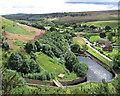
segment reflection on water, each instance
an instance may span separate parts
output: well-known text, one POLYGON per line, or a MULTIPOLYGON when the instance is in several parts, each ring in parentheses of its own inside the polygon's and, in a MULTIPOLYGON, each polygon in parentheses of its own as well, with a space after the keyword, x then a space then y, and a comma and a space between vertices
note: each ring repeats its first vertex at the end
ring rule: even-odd
POLYGON ((77 56, 77 57, 79 61, 84 63, 88 65, 87 79, 87 81, 91 81, 89 80, 92 79, 92 81, 97 82, 101 82, 103 78, 104 79, 107 81, 110 81, 113 77, 112 73, 111 73, 103 67, 97 63, 97 62, 93 60, 89 57, 77 56))

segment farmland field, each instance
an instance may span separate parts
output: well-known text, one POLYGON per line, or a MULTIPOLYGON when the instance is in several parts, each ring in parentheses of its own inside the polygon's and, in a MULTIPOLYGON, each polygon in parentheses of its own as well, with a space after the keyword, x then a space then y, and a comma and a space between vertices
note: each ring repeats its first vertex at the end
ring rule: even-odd
POLYGON ((112 20, 108 21, 98 21, 83 23, 89 25, 94 25, 98 27, 106 27, 104 26, 108 25, 114 28, 114 27, 118 26, 118 20, 112 20))

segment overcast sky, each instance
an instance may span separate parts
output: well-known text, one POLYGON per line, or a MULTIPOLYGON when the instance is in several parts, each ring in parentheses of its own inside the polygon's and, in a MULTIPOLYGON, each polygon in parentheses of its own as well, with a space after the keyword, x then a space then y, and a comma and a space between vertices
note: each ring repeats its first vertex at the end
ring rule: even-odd
POLYGON ((120 0, 91 0, 93 1, 89 0, 83 0, 85 1, 81 0, 0 0, 0 15, 8 14, 23 13, 30 13, 37 14, 59 12, 76 12, 87 11, 91 11, 108 10, 113 10, 118 9, 117 2, 120 0), (112 2, 112 3, 108 4, 95 4, 95 2, 112 2), (71 3, 69 2, 94 2, 92 3, 71 3), (114 4, 116 1, 116 5, 112 4, 113 2, 114 4))

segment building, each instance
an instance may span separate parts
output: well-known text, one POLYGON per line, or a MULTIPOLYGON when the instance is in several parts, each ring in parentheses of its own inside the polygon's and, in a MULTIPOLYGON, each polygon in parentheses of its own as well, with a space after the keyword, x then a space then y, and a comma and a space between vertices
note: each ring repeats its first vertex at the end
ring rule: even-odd
POLYGON ((96 43, 101 44, 103 49, 103 51, 113 51, 113 48, 108 39, 101 38, 97 40, 96 43))
POLYGON ((59 74, 58 77, 61 78, 61 79, 65 77, 65 75, 63 74, 59 74))

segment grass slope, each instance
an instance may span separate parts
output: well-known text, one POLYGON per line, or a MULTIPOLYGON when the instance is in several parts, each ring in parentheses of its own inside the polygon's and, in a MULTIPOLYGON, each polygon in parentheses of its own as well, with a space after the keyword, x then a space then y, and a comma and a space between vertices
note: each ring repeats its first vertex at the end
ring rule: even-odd
POLYGON ((6 28, 5 27, 5 31, 12 33, 18 34, 29 35, 33 35, 33 32, 29 32, 22 27, 16 24, 12 25, 11 25, 6 28))
POLYGON ((66 73, 64 69, 65 69, 63 65, 58 62, 60 61, 56 59, 58 58, 51 58, 44 54, 39 52, 37 52, 35 53, 37 57, 37 61, 40 66, 44 69, 48 71, 50 73, 55 73, 56 74, 56 78, 59 80, 60 80, 62 79, 57 78, 59 74, 65 74, 65 78, 63 79, 62 80, 69 80, 77 78, 77 75, 74 73, 69 73, 71 74, 66 73))

